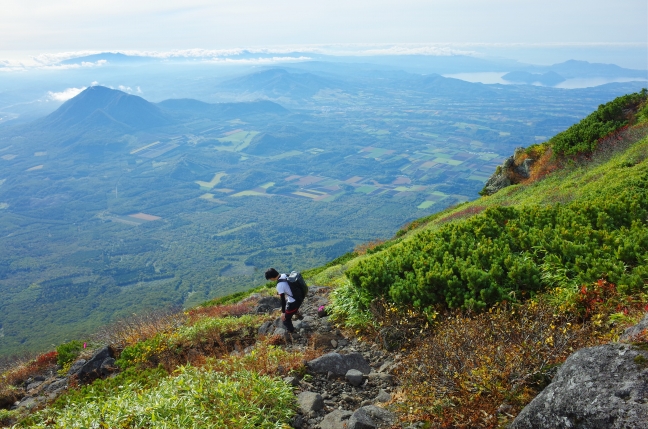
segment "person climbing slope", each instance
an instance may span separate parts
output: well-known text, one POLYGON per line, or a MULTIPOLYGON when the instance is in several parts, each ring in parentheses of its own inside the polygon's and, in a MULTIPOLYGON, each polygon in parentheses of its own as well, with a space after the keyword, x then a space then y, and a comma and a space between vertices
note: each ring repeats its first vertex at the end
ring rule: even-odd
POLYGON ((285 274, 281 274, 274 268, 269 268, 265 273, 266 280, 273 281, 277 283, 276 289, 281 299, 281 310, 282 314, 281 318, 284 326, 289 333, 293 334, 295 330, 292 321, 293 316, 297 320, 304 318, 299 312, 299 308, 304 300, 306 292, 302 288, 298 281, 291 281, 292 278, 298 278, 303 282, 299 273, 291 273, 291 277, 285 274))

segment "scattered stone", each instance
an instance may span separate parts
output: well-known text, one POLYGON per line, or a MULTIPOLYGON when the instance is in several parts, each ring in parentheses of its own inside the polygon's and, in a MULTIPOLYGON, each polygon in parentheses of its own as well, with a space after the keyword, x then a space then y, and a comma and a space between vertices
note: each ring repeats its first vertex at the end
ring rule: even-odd
POLYGON ((394 366, 394 362, 391 360, 386 360, 380 367, 378 370, 379 373, 382 373, 387 372, 394 366))
POLYGON ((338 341, 334 339, 332 340, 331 341, 331 345, 333 348, 337 348, 338 344, 338 341))
POLYGON ((301 410, 304 414, 308 413, 312 411, 318 411, 324 408, 324 404, 323 399, 320 394, 313 392, 306 391, 299 394, 297 398, 297 401, 301 410))
POLYGON ((288 333, 288 332, 286 329, 282 328, 275 328, 273 335, 283 336, 286 337, 288 333))
POLYGON ((326 307, 323 305, 319 307, 317 313, 319 318, 322 318, 328 316, 328 313, 326 307))
POLYGON ((310 329, 310 325, 304 320, 299 320, 295 322, 294 321, 293 325, 296 330, 302 330, 302 329, 306 330, 310 329))
POLYGON ((371 372, 368 376, 369 380, 372 381, 382 383, 393 384, 393 378, 392 374, 371 372))
POLYGON ((360 386, 363 383, 364 379, 363 374, 362 372, 355 369, 350 369, 345 375, 346 380, 352 385, 358 387, 356 386, 360 386))
POLYGON ((325 416, 320 424, 320 429, 345 429, 347 428, 346 424, 352 415, 354 413, 344 410, 338 410, 333 411, 325 416))
POLYGON ((268 335, 274 327, 274 325, 272 321, 266 321, 259 327, 258 332, 259 335, 268 335))
POLYGON ((336 353, 328 353, 307 363, 307 367, 317 373, 325 373, 332 372, 334 375, 343 376, 351 369, 356 369, 365 374, 369 374, 371 371, 371 367, 360 353, 352 353, 344 355, 336 353))
POLYGON ((58 390, 58 389, 67 387, 68 379, 69 378, 64 378, 56 380, 46 387, 45 390, 47 392, 52 392, 58 390))
POLYGON ((378 407, 374 405, 370 405, 366 406, 363 406, 355 412, 362 411, 371 418, 374 423, 379 427, 389 427, 393 425, 397 421, 396 415, 389 411, 383 408, 378 407))
POLYGON ((375 398, 375 402, 379 402, 384 403, 389 402, 391 399, 391 394, 390 394, 383 389, 380 389, 378 396, 375 398))
POLYGON ((362 407, 355 411, 350 418, 348 424, 348 429, 376 429, 377 425, 376 424, 368 413, 363 409, 366 407, 362 407))
POLYGON ((300 382, 298 378, 293 376, 289 376, 287 377, 286 377, 282 380, 287 384, 296 387, 300 385, 300 382))
POLYGON ((298 414, 294 416, 291 423, 291 427, 293 428, 300 429, 302 428, 304 423, 303 418, 301 415, 298 414))
POLYGON ((36 407, 41 404, 41 399, 38 397, 26 397, 21 401, 17 404, 17 408, 24 408, 31 409, 36 407))
POLYGON ((313 335, 312 339, 315 349, 330 349, 332 345, 332 341, 337 341, 337 336, 332 333, 322 333, 318 332, 313 335))
POLYGON ((35 381, 31 383, 26 387, 27 392, 33 389, 35 389, 40 386, 43 382, 41 381, 35 381))
POLYGON ((636 349, 632 345, 613 343, 600 346, 582 349, 571 355, 560 368, 553 380, 531 403, 524 408, 511 425, 510 429, 586 428, 591 429, 634 429, 645 428, 648 420, 648 352, 636 349))

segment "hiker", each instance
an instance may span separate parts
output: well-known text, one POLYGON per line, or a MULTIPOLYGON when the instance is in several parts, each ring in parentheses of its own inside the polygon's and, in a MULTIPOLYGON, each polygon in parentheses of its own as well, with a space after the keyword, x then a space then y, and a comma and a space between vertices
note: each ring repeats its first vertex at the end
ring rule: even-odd
POLYGON ((265 273, 266 280, 271 281, 276 281, 277 283, 276 289, 281 299, 281 310, 282 314, 281 318, 286 329, 290 334, 294 333, 295 329, 292 322, 293 317, 298 320, 304 317, 299 313, 299 308, 303 301, 303 298, 299 300, 294 297, 288 282, 288 276, 285 274, 281 274, 274 268, 269 268, 265 273))

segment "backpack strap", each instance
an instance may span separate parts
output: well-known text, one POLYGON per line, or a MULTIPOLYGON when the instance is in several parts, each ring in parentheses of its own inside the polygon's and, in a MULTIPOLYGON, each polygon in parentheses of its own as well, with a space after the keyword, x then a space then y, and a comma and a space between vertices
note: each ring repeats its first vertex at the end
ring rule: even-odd
MULTIPOLYGON (((290 288, 290 283, 287 278, 285 279, 279 279, 277 280, 277 284, 281 283, 279 282, 284 282, 288 284, 288 291, 289 289, 291 293, 292 291, 290 288)), ((293 295, 290 293, 287 293, 291 298, 295 299, 293 295)))

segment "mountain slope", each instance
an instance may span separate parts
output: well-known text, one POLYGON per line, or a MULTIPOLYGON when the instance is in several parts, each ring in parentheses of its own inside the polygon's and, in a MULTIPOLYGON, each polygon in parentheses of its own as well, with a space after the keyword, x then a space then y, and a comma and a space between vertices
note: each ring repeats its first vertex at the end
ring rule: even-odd
POLYGON ((140 97, 101 86, 91 86, 73 98, 67 101, 54 112, 36 123, 37 127, 43 130, 53 131, 80 127, 86 129, 93 125, 99 124, 105 127, 113 127, 120 130, 125 127, 134 130, 142 130, 167 124, 171 121, 158 107, 140 97))
POLYGON ((182 117, 207 117, 217 119, 229 119, 250 117, 258 115, 285 115, 290 112, 280 105, 266 100, 262 100, 250 102, 230 103, 207 103, 193 99, 169 99, 156 104, 161 108, 168 113, 182 117))
POLYGON ((347 84, 328 79, 309 73, 291 73, 283 69, 271 69, 229 80, 219 85, 223 90, 230 91, 264 95, 270 98, 275 98, 286 97, 300 99, 311 97, 321 90, 326 89, 346 89, 347 84))

